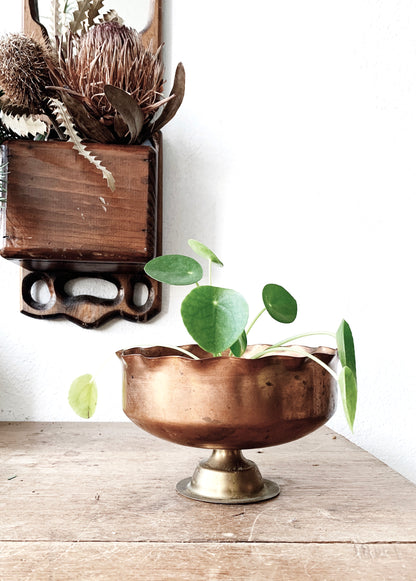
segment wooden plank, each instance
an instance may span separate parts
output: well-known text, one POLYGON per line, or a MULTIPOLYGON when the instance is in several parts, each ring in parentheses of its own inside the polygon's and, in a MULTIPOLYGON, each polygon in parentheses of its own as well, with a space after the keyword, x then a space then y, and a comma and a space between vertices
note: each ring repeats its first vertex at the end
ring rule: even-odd
POLYGON ((34 20, 32 15, 38 16, 37 7, 37 3, 32 0, 23 0, 23 7, 22 28, 24 33, 32 37, 41 42, 44 39, 45 31, 39 23, 34 20))
POLYGON ((264 477, 277 480, 281 487, 281 495, 274 500, 263 503, 241 506, 203 504, 183 498, 175 493, 175 482, 192 474, 198 461, 207 456, 207 451, 177 446, 150 436, 130 423, 102 424, 85 422, 73 424, 6 423, 0 424, 0 455, 1 509, 0 541, 88 542, 221 542, 316 543, 381 543, 416 542, 416 486, 326 427, 303 439, 278 447, 247 451, 245 456, 256 461, 264 477))
POLYGON ((75 151, 70 142, 53 142, 10 141, 1 146, 4 161, 8 163, 8 174, 5 234, 1 254, 6 258, 20 261, 31 270, 45 270, 62 269, 86 272, 95 270, 105 272, 131 272, 155 256, 157 240, 156 226, 158 181, 157 176, 157 152, 152 146, 142 145, 90 144, 89 149, 115 177, 116 191, 111 193, 101 173, 75 151))
POLYGON ((143 30, 142 35, 142 40, 145 47, 151 46, 154 52, 162 43, 162 6, 163 0, 151 0, 152 7, 151 5, 152 16, 149 22, 147 27, 143 30))
POLYGON ((170 544, 148 543, 46 543, 5 543, 1 545, 0 566, 0 578, 9 581, 43 581, 47 580, 72 581, 82 579, 96 581, 121 578, 125 581, 136 581, 141 578, 150 581, 184 580, 191 581, 226 579, 236 581, 269 581, 273 579, 323 581, 338 581, 342 579, 364 581, 414 581, 416 568, 416 553, 414 545, 379 544, 280 544, 260 543, 252 544, 236 543, 170 544))

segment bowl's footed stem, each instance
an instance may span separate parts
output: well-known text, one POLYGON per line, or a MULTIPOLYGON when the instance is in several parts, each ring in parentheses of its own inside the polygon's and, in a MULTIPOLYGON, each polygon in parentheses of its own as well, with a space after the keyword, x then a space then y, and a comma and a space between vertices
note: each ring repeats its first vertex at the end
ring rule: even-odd
POLYGON ((206 502, 229 504, 241 504, 257 502, 269 499, 278 495, 280 491, 278 485, 271 481, 263 479, 255 463, 245 458, 240 450, 226 450, 218 449, 213 451, 209 459, 200 463, 197 467, 192 477, 183 480, 178 483, 176 488, 179 493, 189 498, 206 502))

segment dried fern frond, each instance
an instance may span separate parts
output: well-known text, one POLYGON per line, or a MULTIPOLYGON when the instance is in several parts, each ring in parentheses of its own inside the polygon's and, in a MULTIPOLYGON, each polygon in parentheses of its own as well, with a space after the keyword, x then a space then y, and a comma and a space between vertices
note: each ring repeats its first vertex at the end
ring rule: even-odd
POLYGON ((114 9, 110 9, 109 11, 105 13, 101 19, 100 18, 101 23, 110 22, 114 22, 120 25, 124 25, 124 21, 118 14, 114 9))
POLYGON ((87 150, 86 146, 82 142, 81 137, 79 136, 70 116, 64 104, 56 99, 50 99, 50 103, 57 121, 62 127, 70 142, 73 143, 73 148, 82 156, 97 168, 102 173, 103 177, 107 182, 108 187, 113 191, 115 190, 115 181, 113 176, 110 171, 105 168, 97 158, 97 157, 87 150))
POLYGON ((19 138, 3 124, 0 115, 0 144, 7 140, 19 138))
POLYGON ((72 19, 69 26, 72 33, 76 33, 82 29, 85 22, 88 21, 88 14, 90 9, 92 5, 92 0, 77 0, 78 9, 74 11, 72 19))
POLYGON ((16 116, 8 114, 3 111, 0 114, 0 121, 7 129, 16 135, 22 137, 27 137, 30 135, 34 136, 39 135, 45 135, 48 131, 48 125, 38 117, 34 116, 18 115, 16 116))
POLYGON ((50 6, 49 17, 44 17, 44 19, 47 23, 46 26, 49 36, 49 40, 52 46, 56 48, 56 39, 65 35, 69 29, 69 26, 73 19, 73 14, 77 6, 77 0, 50 0, 50 6))
POLYGON ((93 0, 92 4, 89 10, 88 17, 88 23, 90 27, 94 25, 94 21, 99 15, 100 10, 103 8, 104 4, 104 0, 93 0))

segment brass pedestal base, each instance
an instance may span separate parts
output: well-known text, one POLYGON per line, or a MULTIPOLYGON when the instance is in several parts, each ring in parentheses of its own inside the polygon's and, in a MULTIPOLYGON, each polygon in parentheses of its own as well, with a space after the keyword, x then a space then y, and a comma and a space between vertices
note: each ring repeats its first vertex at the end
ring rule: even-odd
POLYGON ((192 478, 187 478, 179 482, 176 487, 177 492, 186 497, 204 502, 227 504, 243 504, 259 502, 270 499, 278 495, 280 490, 277 484, 269 480, 263 479, 255 463, 244 458, 240 450, 214 450, 210 458, 206 461, 202 461, 196 469, 192 478))

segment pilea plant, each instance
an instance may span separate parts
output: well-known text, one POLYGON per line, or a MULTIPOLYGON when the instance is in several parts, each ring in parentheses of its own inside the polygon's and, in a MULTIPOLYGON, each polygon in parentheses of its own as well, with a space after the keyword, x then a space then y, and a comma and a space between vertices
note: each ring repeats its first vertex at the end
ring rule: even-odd
MULTIPOLYGON (((172 285, 196 285, 183 300, 181 307, 181 314, 184 325, 195 342, 205 351, 215 357, 243 357, 247 347, 247 336, 255 323, 263 313, 267 313, 275 320, 284 324, 292 323, 297 317, 297 302, 289 292, 281 286, 273 283, 265 285, 262 292, 263 308, 248 325, 249 307, 243 296, 235 290, 212 285, 212 265, 224 266, 216 254, 203 244, 195 240, 188 240, 189 245, 198 256, 208 260, 208 284, 200 284, 204 274, 201 264, 192 257, 174 254, 157 257, 146 264, 145 270, 148 275, 158 281, 172 285)), ((296 335, 280 341, 252 355, 253 359, 281 352, 301 354, 315 361, 334 377, 339 385, 345 416, 352 431, 356 412, 357 388, 355 351, 353 337, 348 323, 343 319, 336 332, 310 332, 296 335), (338 374, 322 361, 300 345, 287 345, 301 338, 315 335, 330 335, 336 342, 341 369, 338 374)), ((77 413, 83 417, 90 417, 95 408, 97 393, 95 381, 91 375, 83 375, 74 381, 70 390, 70 404, 77 413)), ((174 347, 181 354, 197 359, 195 355, 179 347, 174 347)))

